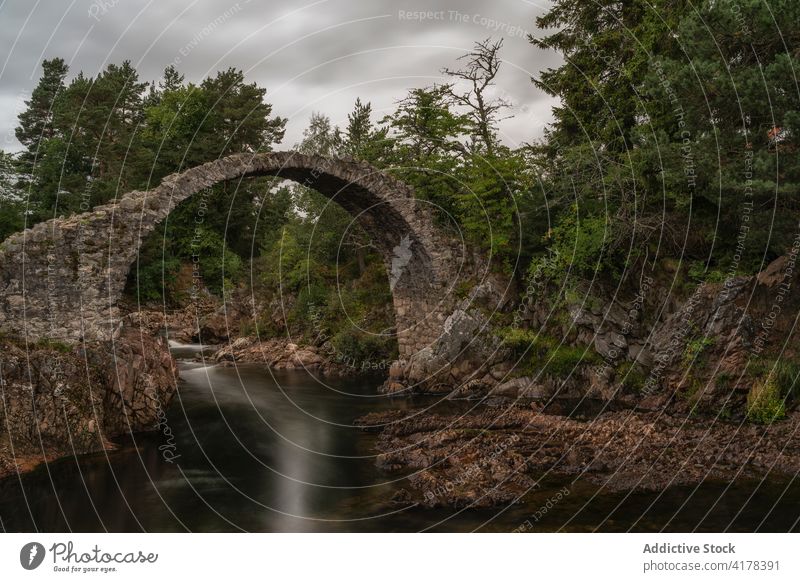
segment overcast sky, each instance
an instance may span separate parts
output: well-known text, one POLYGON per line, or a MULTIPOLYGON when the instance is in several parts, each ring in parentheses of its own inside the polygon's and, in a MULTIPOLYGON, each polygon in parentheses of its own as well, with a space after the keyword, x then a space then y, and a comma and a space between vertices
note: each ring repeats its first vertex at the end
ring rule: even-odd
POLYGON ((503 70, 498 79, 498 92, 513 104, 514 119, 502 123, 503 138, 510 145, 538 137, 549 120, 553 100, 536 89, 529 81, 539 70, 559 64, 558 56, 537 50, 526 41, 527 32, 535 33, 535 17, 548 8, 546 0, 327 0, 292 2, 285 0, 199 0, 191 1, 141 0, 0 0, 0 147, 9 151, 20 148, 13 134, 16 119, 39 76, 41 60, 61 56, 70 65, 70 77, 81 71, 93 77, 109 63, 129 59, 139 71, 142 80, 157 80, 166 66, 173 63, 192 82, 231 66, 243 69, 247 79, 266 88, 275 113, 289 119, 283 147, 292 147, 300 138, 312 111, 321 111, 342 126, 357 96, 372 102, 376 120, 392 110, 394 103, 410 89, 442 81, 440 68, 451 65, 479 39, 504 37, 503 70), (426 11, 424 19, 413 13, 426 11))

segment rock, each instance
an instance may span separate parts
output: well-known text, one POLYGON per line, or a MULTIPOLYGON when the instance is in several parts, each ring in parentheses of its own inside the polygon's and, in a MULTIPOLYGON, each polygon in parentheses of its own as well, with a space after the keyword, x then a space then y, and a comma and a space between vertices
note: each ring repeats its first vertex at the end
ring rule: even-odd
POLYGON ((788 255, 784 255, 772 261, 762 272, 760 272, 757 276, 758 283, 766 287, 772 287, 784 279, 785 266, 788 260, 788 255))
POLYGON ((609 491, 660 491, 671 485, 696 485, 708 479, 760 478, 773 473, 790 477, 800 471, 800 444, 794 436, 800 427, 800 413, 793 413, 786 422, 754 430, 750 427, 668 415, 661 412, 606 412, 585 421, 572 419, 542 411, 540 407, 510 408, 506 405, 496 408, 478 407, 466 414, 417 414, 408 410, 373 413, 356 421, 378 433, 378 465, 384 470, 409 474, 406 502, 414 501, 426 507, 485 507, 504 506, 535 490, 538 476, 545 474, 572 480, 576 475, 609 491))
POLYGON ((207 345, 214 345, 222 343, 228 340, 233 334, 230 327, 231 324, 224 309, 220 312, 216 312, 200 320, 198 333, 194 339, 200 343, 207 345))
MULTIPOLYGON (((5 405, 0 410, 0 425, 5 427, 6 441, 13 446, 14 455, 27 468, 33 468, 37 462, 63 456, 103 450, 109 448, 109 439, 133 432, 151 430, 158 425, 160 411, 168 406, 176 389, 177 370, 165 340, 144 334, 139 329, 123 328, 115 341, 89 343, 82 349, 67 350, 62 346, 46 344, 21 347, 8 340, 0 340, 0 350, 4 355, 0 376, 0 384, 3 388, 5 405)), ((18 469, 20 465, 1 458, 11 450, 4 451, 0 446, 0 475, 18 469)))
POLYGON ((604 359, 614 361, 620 359, 620 357, 627 355, 627 342, 624 336, 614 331, 608 331, 604 333, 598 333, 595 338, 594 346, 597 353, 601 355, 604 359))
POLYGON ((213 360, 218 363, 232 362, 245 363, 258 363, 267 365, 275 369, 286 370, 312 370, 327 375, 339 376, 357 374, 359 370, 352 369, 336 361, 335 354, 327 351, 320 347, 310 346, 301 346, 284 339, 276 339, 260 340, 255 337, 243 337, 224 345, 213 354, 213 360))

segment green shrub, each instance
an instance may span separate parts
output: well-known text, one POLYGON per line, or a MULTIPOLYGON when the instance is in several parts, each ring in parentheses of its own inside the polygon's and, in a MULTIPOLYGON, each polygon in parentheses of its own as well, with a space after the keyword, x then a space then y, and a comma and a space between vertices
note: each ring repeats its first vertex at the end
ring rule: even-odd
POLYGON ((335 334, 331 341, 335 351, 335 358, 338 362, 351 367, 365 371, 372 370, 381 370, 396 358, 394 344, 389 338, 361 332, 352 328, 348 328, 335 334))
POLYGON ((579 216, 578 207, 573 205, 558 221, 549 233, 549 238, 557 259, 549 262, 545 274, 555 277, 562 277, 566 271, 578 276, 592 276, 597 272, 609 269, 613 270, 613 262, 607 259, 607 244, 613 237, 606 215, 590 216, 579 216))
POLYGON ((778 384, 776 380, 776 374, 772 374, 765 380, 754 383, 748 394, 747 401, 747 418, 752 422, 759 424, 771 424, 784 418, 786 414, 785 402, 778 384))
POLYGON ((515 327, 509 327, 501 330, 500 335, 504 345, 520 356, 535 343, 541 342, 539 335, 536 331, 515 327))
POLYGON ((775 366, 773 374, 776 385, 782 398, 787 401, 795 401, 800 393, 800 382, 798 382, 800 374, 800 367, 797 363, 784 360, 780 360, 775 366))
POLYGON ((713 283, 721 283, 725 281, 725 273, 719 269, 707 269, 706 263, 703 261, 695 261, 690 263, 687 274, 691 280, 700 283, 704 282, 713 283))
POLYGON ((683 354, 683 363, 686 365, 691 365, 697 362, 698 357, 709 347, 714 345, 715 339, 711 337, 703 337, 690 340, 687 344, 683 354))
POLYGON ((176 279, 181 268, 180 259, 170 256, 159 261, 155 260, 145 260, 139 263, 138 268, 134 264, 128 279, 128 287, 141 302, 159 301, 175 293, 172 284, 176 279))

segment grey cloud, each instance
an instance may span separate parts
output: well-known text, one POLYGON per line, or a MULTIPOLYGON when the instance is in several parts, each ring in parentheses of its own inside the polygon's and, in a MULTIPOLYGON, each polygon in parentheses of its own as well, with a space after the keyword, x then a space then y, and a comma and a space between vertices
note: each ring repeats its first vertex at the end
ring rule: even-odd
MULTIPOLYGON (((39 59, 59 56, 69 61, 73 75, 82 70, 92 76, 110 62, 131 59, 145 80, 157 79, 166 65, 174 62, 189 80, 196 81, 231 65, 245 70, 248 78, 266 87, 277 114, 290 117, 285 146, 298 142, 311 111, 322 111, 335 120, 344 120, 356 97, 371 101, 376 112, 387 113, 409 88, 440 82, 440 68, 455 65, 455 59, 469 49, 474 41, 489 37, 505 38, 503 57, 507 63, 498 82, 500 92, 515 104, 516 122, 503 124, 504 135, 510 143, 531 139, 540 135, 553 101, 530 84, 530 76, 559 62, 556 56, 538 51, 527 42, 523 32, 535 30, 535 17, 546 8, 526 0, 507 0, 502 2, 425 0, 357 2, 353 0, 327 0, 300 4, 284 0, 261 3, 256 0, 175 2, 136 2, 117 0, 77 0, 71 4, 51 1, 8 0, 0 5, 0 54, 9 55, 0 75, 0 138, 13 134, 16 118, 15 104, 33 88, 39 73, 39 59), (434 13, 434 18, 410 18, 408 12, 434 13)), ((13 150, 13 140, 5 140, 0 146, 13 150)))

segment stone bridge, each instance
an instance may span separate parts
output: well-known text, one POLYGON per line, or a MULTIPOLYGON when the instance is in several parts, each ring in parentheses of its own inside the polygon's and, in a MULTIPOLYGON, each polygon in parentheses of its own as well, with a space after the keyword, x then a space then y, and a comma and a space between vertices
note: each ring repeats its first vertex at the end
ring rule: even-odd
POLYGON ((400 356, 405 360, 439 340, 458 302, 452 291, 464 273, 464 252, 461 242, 434 224, 430 206, 414 198, 412 188, 363 162, 304 155, 292 151, 251 155, 239 154, 220 159, 165 178, 159 186, 147 191, 131 191, 112 204, 101 206, 83 214, 50 220, 10 237, 0 245, 0 329, 33 340, 48 338, 69 342, 113 339, 120 331, 123 319, 118 305, 142 241, 184 200, 220 182, 259 176, 280 176, 316 190, 343 207, 360 224, 381 250, 391 280, 400 356))

